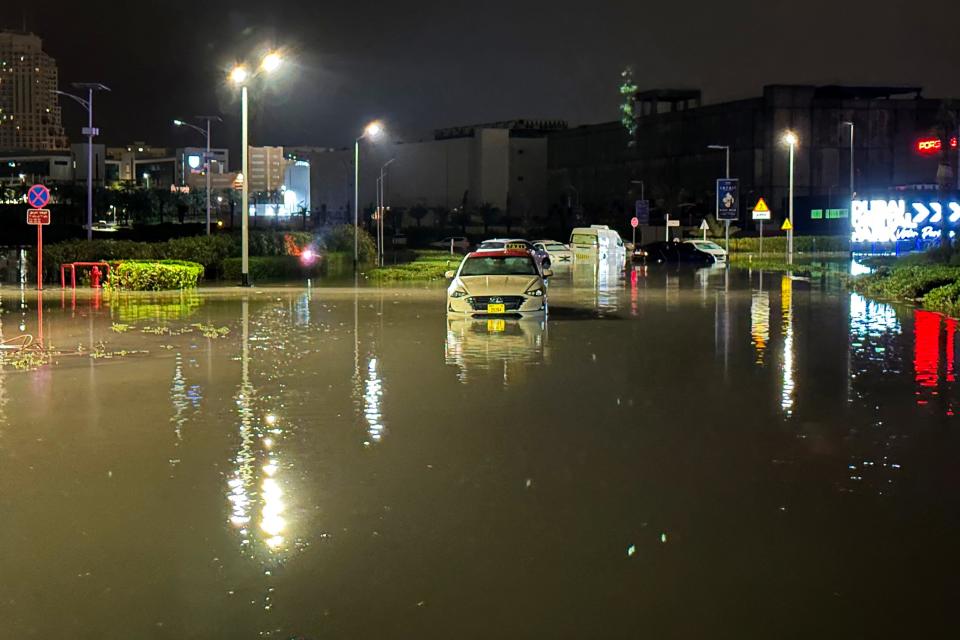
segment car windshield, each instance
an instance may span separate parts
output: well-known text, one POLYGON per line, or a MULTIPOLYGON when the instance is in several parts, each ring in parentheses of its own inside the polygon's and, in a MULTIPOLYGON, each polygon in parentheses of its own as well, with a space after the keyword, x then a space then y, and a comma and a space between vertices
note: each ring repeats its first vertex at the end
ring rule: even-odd
POLYGON ((711 250, 721 250, 722 248, 718 245, 712 242, 706 241, 700 241, 693 243, 698 247, 702 249, 711 250))
POLYGON ((536 265, 530 257, 506 256, 496 256, 494 257, 474 257, 466 260, 461 269, 460 276, 517 275, 537 275, 536 265))
POLYGON ((593 245, 597 245, 597 236, 590 234, 573 234, 571 240, 573 244, 593 245))

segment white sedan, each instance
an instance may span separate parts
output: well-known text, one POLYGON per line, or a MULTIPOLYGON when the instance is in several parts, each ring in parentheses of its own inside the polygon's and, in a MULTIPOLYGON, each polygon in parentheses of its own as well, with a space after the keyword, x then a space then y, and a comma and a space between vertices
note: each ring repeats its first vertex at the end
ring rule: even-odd
POLYGON ((538 263, 528 251, 513 250, 471 252, 465 258, 456 272, 447 272, 447 277, 452 279, 447 294, 448 313, 478 317, 489 316, 526 316, 546 313, 547 305, 547 292, 545 280, 553 274, 549 269, 541 269, 538 263))
POLYGON ((573 252, 568 245, 552 240, 539 240, 533 242, 534 247, 547 253, 550 258, 551 267, 562 266, 571 266, 573 263, 573 252))

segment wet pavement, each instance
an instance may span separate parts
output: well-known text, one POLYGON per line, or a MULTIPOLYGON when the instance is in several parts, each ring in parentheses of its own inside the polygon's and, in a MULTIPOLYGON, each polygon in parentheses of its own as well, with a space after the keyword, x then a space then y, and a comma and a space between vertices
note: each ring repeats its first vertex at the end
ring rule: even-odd
MULTIPOLYGON (((446 319, 442 285, 387 288, 299 287, 209 290, 186 294, 97 296, 49 291, 43 296, 42 339, 53 361, 0 372, 0 638, 596 638, 912 637, 956 631, 960 521, 960 432, 956 371, 956 322, 935 314, 869 301, 845 291, 836 279, 795 280, 774 273, 649 269, 626 274, 563 273, 551 281, 549 319, 502 322, 446 319)), ((0 288, 0 341, 40 334, 36 294, 5 285, 0 288)))

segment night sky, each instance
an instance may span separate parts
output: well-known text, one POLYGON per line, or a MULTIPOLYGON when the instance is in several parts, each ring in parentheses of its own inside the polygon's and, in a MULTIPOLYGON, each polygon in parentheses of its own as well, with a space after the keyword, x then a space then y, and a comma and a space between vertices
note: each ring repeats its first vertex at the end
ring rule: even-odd
MULTIPOLYGON (((639 87, 702 88, 706 103, 757 95, 764 83, 830 83, 923 85, 929 97, 960 96, 956 26, 960 20, 960 4, 955 0, 891 1, 863 0, 642 2, 556 0, 552 2, 456 1, 394 2, 278 0, 215 2, 70 2, 54 0, 44 6, 32 2, 26 13, 28 29, 43 37, 46 51, 58 60, 62 89, 73 81, 101 81, 114 91, 97 99, 97 122, 108 145, 142 140, 159 145, 201 144, 198 138, 169 125, 170 119, 205 113, 221 114, 226 121, 215 133, 215 143, 239 148, 239 99, 222 81, 229 64, 271 43, 287 50, 293 63, 267 87, 252 91, 252 144, 340 146, 350 144, 366 120, 382 116, 396 137, 411 140, 428 137, 433 128, 512 118, 563 118, 576 125, 618 119, 616 91, 621 67, 632 63, 639 87)), ((68 134, 75 140, 82 120, 79 106, 63 103, 68 134)), ((16 8, 0 16, 4 27, 21 28, 16 8)))

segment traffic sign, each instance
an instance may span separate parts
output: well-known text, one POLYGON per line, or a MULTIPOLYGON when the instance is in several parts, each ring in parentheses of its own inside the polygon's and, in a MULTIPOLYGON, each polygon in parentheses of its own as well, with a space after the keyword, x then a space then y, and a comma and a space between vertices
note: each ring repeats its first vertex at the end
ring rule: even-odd
POLYGON ((27 194, 28 202, 33 209, 42 209, 50 202, 50 193, 47 187, 41 184, 36 184, 29 189, 27 194))
POLYGON ((716 216, 718 220, 739 220, 739 179, 723 178, 725 179, 718 179, 716 185, 716 216))
POLYGON ((666 222, 666 226, 669 227, 679 227, 680 225, 680 221, 678 220, 667 220, 666 222))
POLYGON ((758 201, 752 212, 753 220, 770 220, 771 216, 770 209, 762 196, 758 201))
POLYGON ((27 209, 27 216, 26 220, 28 225, 50 225, 50 211, 46 209, 27 209))
POLYGON ((640 224, 648 225, 650 223, 649 218, 649 200, 636 200, 635 205, 635 216, 640 224))
POLYGON ((707 231, 709 230, 709 226, 706 220, 707 219, 704 219, 701 224, 699 228, 702 231, 707 231))
POLYGON ((784 231, 789 231, 793 229, 793 225, 791 223, 789 219, 785 219, 782 225, 781 229, 784 231))
POLYGON ((639 225, 639 220, 637 217, 633 217, 630 223, 632 228, 636 229, 639 225))

